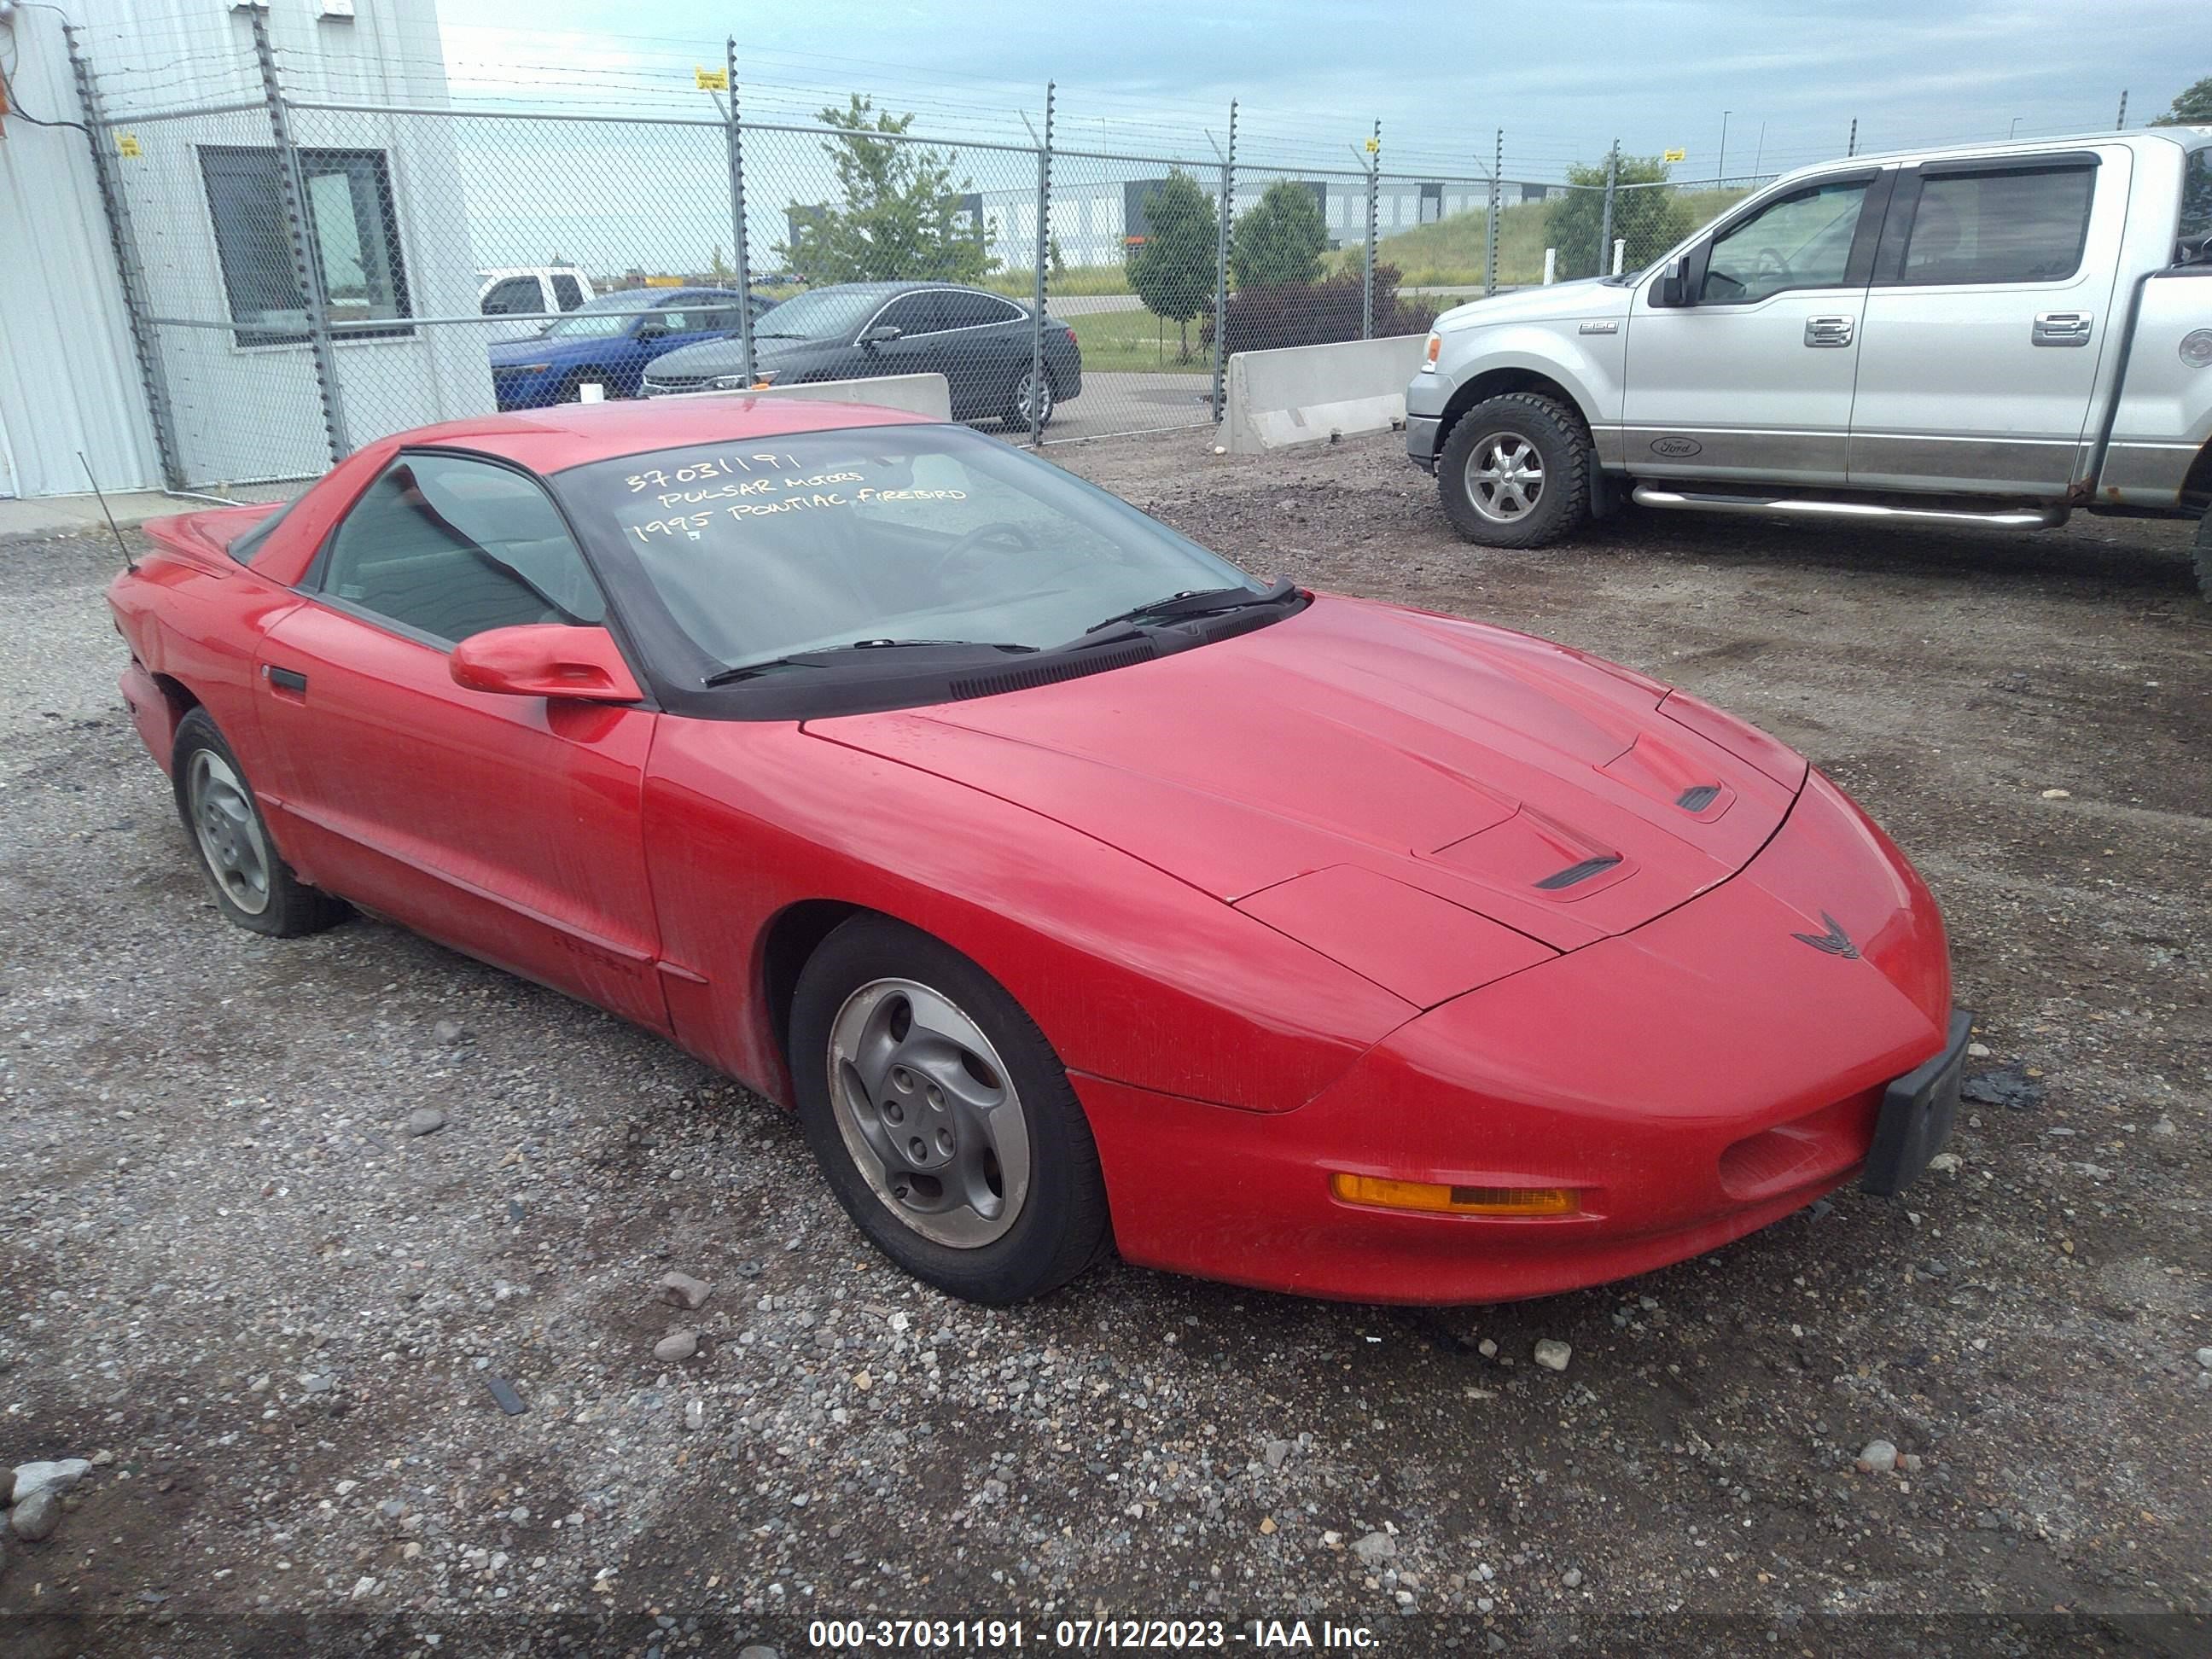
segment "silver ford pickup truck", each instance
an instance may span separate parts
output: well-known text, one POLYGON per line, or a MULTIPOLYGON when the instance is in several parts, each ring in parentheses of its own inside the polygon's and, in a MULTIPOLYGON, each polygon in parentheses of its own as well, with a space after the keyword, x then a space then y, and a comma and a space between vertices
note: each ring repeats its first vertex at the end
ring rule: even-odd
POLYGON ((1408 456, 1437 477, 1444 512, 1468 540, 1514 549, 1552 544, 1629 499, 1647 507, 2051 526, 2075 510, 2198 518, 2197 573, 2212 596, 2212 127, 2197 127, 1853 158, 1787 174, 1636 274, 1528 290, 1463 306, 1440 316, 1407 395, 1408 456))

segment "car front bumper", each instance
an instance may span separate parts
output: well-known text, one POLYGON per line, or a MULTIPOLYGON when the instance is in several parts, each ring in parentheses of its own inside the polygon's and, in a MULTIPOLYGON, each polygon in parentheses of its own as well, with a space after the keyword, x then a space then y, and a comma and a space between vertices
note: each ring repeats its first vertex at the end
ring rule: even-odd
MULTIPOLYGON (((1783 828, 1739 876, 1642 927, 1486 987, 1415 1017, 1307 1103, 1276 1115, 1231 1110, 1079 1076, 1109 1188, 1118 1248, 1132 1261, 1293 1293, 1380 1302, 1449 1304, 1518 1299, 1603 1283, 1698 1255, 1788 1215, 1866 1170, 1897 1085, 1914 1091, 1964 1046, 1966 1024, 1950 1006, 1948 952, 1933 901, 1901 857, 1833 787, 1814 775, 1783 828), (1571 1188, 1577 1208, 1559 1216, 1444 1215, 1366 1207, 1338 1200, 1329 1182, 1335 1172, 1460 1187, 1571 1188), (1856 942, 1849 958, 1809 944, 1825 911, 1856 942)), ((1939 1083, 1902 1121, 1923 1130, 1888 1171, 1891 1188, 1917 1172, 1948 1127, 1939 1083)))
POLYGON ((1405 437, 1407 453, 1410 462, 1422 470, 1434 473, 1442 424, 1441 417, 1422 416, 1409 414, 1406 421, 1405 437))

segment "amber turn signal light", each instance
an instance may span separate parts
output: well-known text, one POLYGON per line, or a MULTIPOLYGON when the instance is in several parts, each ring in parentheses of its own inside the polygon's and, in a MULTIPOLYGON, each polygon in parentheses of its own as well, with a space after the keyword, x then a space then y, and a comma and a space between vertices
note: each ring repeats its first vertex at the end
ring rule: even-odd
POLYGON ((1461 1186, 1383 1178, 1338 1172, 1330 1176, 1333 1195, 1347 1203, 1431 1213, 1497 1216, 1539 1216, 1572 1213, 1578 1206, 1576 1189, 1461 1186))

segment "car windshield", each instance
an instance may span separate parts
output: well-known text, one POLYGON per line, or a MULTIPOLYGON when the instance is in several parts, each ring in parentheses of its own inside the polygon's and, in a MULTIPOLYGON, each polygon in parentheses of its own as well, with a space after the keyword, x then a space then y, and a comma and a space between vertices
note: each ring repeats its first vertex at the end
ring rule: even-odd
POLYGON ((633 291, 596 295, 574 311, 548 325, 544 333, 548 337, 568 338, 616 337, 627 332, 638 318, 634 314, 653 308, 654 302, 649 295, 633 291))
POLYGON ((854 428, 704 445, 611 459, 556 474, 553 484, 585 538, 610 568, 635 567, 694 659, 684 672, 700 680, 718 669, 870 642, 964 642, 1040 649, 1068 644, 1110 619, 1176 595, 1229 588, 1228 603, 1271 591, 1229 562, 1057 466, 961 427, 920 424, 854 428))
POLYGON ((761 314, 755 323, 754 337, 830 339, 844 337, 892 296, 885 291, 844 287, 807 291, 781 302, 761 314))

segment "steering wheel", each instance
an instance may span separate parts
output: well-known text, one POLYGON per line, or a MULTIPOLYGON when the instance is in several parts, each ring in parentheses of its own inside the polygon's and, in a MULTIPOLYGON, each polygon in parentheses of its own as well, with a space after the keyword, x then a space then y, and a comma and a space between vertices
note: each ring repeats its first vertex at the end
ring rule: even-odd
POLYGON ((1029 551, 1036 545, 1028 528, 1009 521, 992 521, 976 526, 962 535, 940 555, 928 573, 931 582, 940 582, 961 564, 977 562, 974 556, 988 543, 1009 544, 1014 550, 1029 551))
POLYGON ((1759 277, 1774 277, 1786 279, 1793 274, 1789 263, 1777 250, 1770 246, 1760 249, 1756 257, 1754 273, 1759 277))

